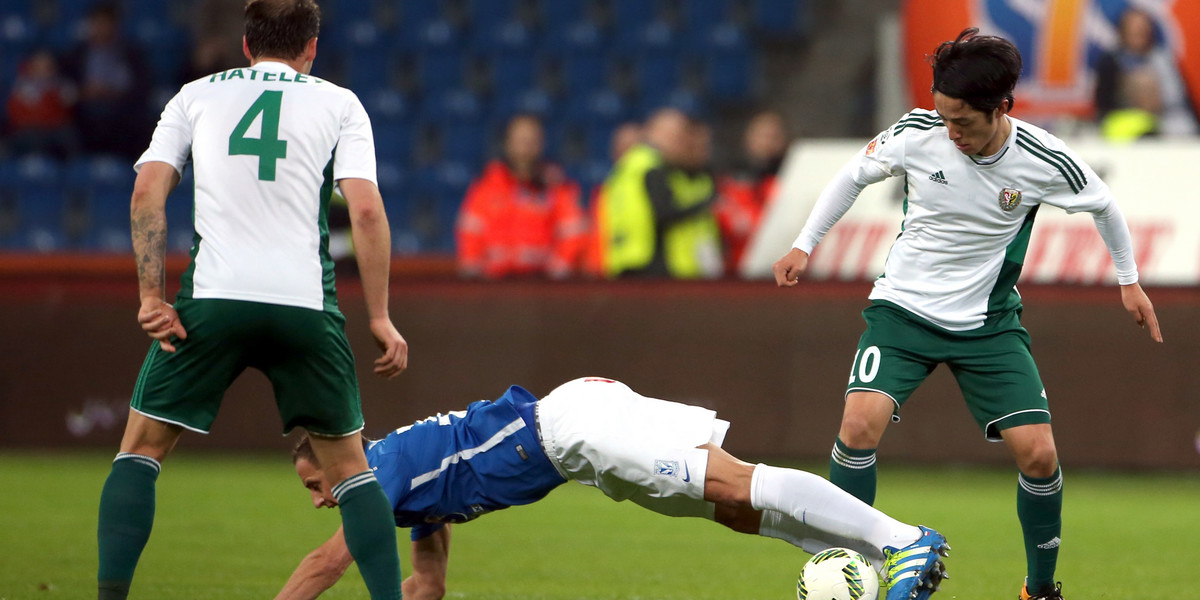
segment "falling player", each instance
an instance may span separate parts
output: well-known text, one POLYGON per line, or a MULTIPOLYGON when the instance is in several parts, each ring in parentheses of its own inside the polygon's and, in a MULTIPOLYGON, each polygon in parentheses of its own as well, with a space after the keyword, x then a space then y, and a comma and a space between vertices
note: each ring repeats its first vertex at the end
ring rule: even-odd
MULTIPOLYGON (((932 529, 904 524, 863 503, 816 474, 742 462, 720 448, 730 423, 717 418, 712 410, 642 396, 620 382, 601 378, 587 378, 565 383, 540 400, 516 385, 494 402, 476 401, 464 411, 435 416, 399 430, 368 446, 367 459, 391 499, 396 525, 412 528, 412 574, 404 582, 404 597, 409 600, 439 599, 445 594, 451 523, 460 523, 502 508, 535 502, 569 479, 598 488, 615 500, 628 500, 664 515, 697 517, 715 521, 738 531, 781 539, 814 553, 832 546, 851 547, 881 566, 887 600, 905 600, 932 593, 945 574, 940 556, 948 550, 944 537, 932 529)), ((313 599, 336 582, 352 561, 340 530, 303 560, 276 600, 313 599)), ((336 506, 329 479, 304 438, 293 453, 295 467, 316 508, 336 506)))

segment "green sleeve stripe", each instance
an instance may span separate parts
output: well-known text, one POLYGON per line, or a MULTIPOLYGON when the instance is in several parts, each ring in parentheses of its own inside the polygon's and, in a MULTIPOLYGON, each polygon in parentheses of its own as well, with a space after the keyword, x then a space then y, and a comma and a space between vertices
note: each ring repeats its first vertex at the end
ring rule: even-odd
POLYGON ((1029 152, 1036 157, 1053 166, 1062 174, 1075 194, 1079 194, 1082 190, 1083 185, 1078 181, 1063 161, 1052 156, 1043 148, 1039 148, 1029 143, 1022 137, 1018 135, 1017 145, 1029 152))
POLYGON ((1018 142, 1023 142, 1026 149, 1042 158, 1058 167, 1073 183, 1072 187, 1077 194, 1087 183, 1086 177, 1077 164, 1066 154, 1060 151, 1051 150, 1030 135, 1018 129, 1018 142))
POLYGON ((931 117, 915 115, 908 115, 900 120, 897 124, 902 125, 917 124, 936 125, 943 124, 942 118, 937 117, 931 117))
POLYGON ((1052 150, 1047 147, 1041 142, 1026 132, 1018 130, 1018 138, 1024 138, 1033 145, 1066 162, 1079 181, 1086 185, 1086 178, 1083 172, 1073 160, 1065 152, 1052 150))
POLYGON ((931 124, 905 122, 901 122, 896 128, 894 132, 898 134, 902 131, 907 128, 921 130, 930 130, 936 127, 944 127, 944 124, 940 122, 931 124))

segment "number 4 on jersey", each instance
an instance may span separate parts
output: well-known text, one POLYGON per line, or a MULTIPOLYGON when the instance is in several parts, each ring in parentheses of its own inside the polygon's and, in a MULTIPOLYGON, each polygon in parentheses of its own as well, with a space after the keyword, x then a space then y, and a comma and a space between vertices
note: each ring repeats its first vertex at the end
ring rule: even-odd
POLYGON ((287 141, 278 139, 282 95, 283 91, 264 91, 245 113, 229 137, 228 155, 250 155, 259 157, 258 178, 262 181, 274 181, 276 176, 276 161, 287 156, 287 141), (246 133, 259 114, 262 114, 260 138, 246 138, 246 133))

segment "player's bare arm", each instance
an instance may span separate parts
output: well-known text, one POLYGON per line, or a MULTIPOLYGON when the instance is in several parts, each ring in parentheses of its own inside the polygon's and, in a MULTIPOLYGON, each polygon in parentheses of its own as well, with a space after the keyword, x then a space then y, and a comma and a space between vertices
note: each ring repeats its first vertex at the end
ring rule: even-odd
POLYGON ((408 600, 440 600, 446 594, 446 582, 451 526, 448 524, 433 534, 412 542, 412 574, 403 581, 402 588, 403 596, 408 600))
POLYGON ((780 259, 774 263, 773 270, 777 285, 781 287, 791 287, 797 285, 799 276, 806 270, 809 254, 797 248, 793 248, 780 259))
POLYGON ((388 310, 388 288, 391 248, 390 231, 379 190, 373 182, 364 179, 346 178, 338 182, 349 208, 354 246, 368 312, 370 330, 383 354, 374 363, 374 372, 381 377, 392 378, 406 370, 408 358, 408 345, 391 321, 388 310))
POLYGON ((1123 305, 1127 311, 1131 314, 1138 325, 1144 328, 1148 328, 1151 336, 1154 341, 1161 343, 1163 342, 1159 324, 1152 304, 1148 297, 1137 282, 1132 284, 1120 286, 1123 305))
POLYGON ((343 530, 340 526, 337 531, 330 539, 306 556, 289 579, 280 593, 276 596, 276 600, 312 600, 331 587, 340 579, 353 560, 343 536, 343 530))
POLYGON ((159 341, 163 351, 174 352, 175 348, 169 339, 173 336, 183 339, 187 334, 173 307, 165 301, 165 252, 167 228, 165 205, 167 197, 179 181, 179 175, 171 165, 161 162, 149 162, 142 166, 136 179, 131 201, 131 227, 132 241, 137 264, 141 307, 138 316, 139 323, 149 336, 159 341))

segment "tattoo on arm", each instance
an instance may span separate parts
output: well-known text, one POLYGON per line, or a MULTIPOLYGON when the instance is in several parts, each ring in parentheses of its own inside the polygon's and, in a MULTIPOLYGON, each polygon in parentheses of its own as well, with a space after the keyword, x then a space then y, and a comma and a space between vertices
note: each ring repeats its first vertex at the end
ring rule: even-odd
POLYGON ((166 222, 165 213, 161 210, 135 210, 131 218, 132 242, 138 270, 139 288, 142 296, 157 294, 161 298, 165 292, 165 270, 166 222))

